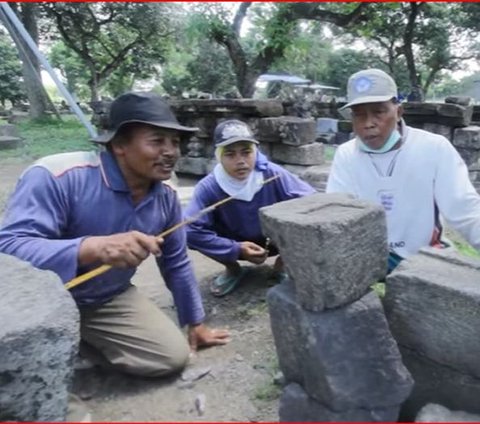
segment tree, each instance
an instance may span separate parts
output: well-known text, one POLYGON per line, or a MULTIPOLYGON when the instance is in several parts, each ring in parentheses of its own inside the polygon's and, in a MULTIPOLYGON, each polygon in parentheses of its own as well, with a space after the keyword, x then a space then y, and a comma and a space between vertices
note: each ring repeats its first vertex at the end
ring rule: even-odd
POLYGON ((467 47, 470 43, 465 30, 462 26, 461 5, 453 3, 444 3, 440 4, 421 2, 410 2, 406 3, 388 3, 372 5, 369 12, 369 20, 358 22, 352 30, 353 35, 362 36, 375 43, 369 50, 373 54, 380 56, 379 51, 383 51, 386 58, 383 62, 389 71, 398 79, 403 73, 404 62, 408 76, 410 87, 421 87, 424 93, 427 93, 432 83, 438 80, 443 70, 455 70, 461 68, 465 60, 478 57, 478 49, 473 49, 467 47))
POLYGON ((212 39, 224 47, 228 52, 235 74, 237 88, 243 97, 252 97, 255 87, 255 83, 259 75, 268 71, 275 61, 282 58, 286 50, 291 44, 300 20, 309 20, 326 22, 342 27, 346 27, 363 17, 363 13, 368 7, 369 3, 353 4, 330 4, 323 5, 316 3, 283 3, 263 5, 264 4, 255 5, 257 12, 257 21, 263 21, 263 26, 256 26, 257 40, 252 50, 248 51, 242 42, 241 31, 242 24, 252 3, 242 1, 232 19, 226 11, 210 5, 204 5, 199 20, 199 28, 212 39))
POLYGON ((165 3, 48 3, 44 5, 45 13, 54 20, 65 46, 73 50, 81 61, 88 76, 87 83, 90 90, 90 101, 99 100, 100 90, 106 86, 110 77, 115 80, 109 88, 119 92, 129 88, 135 79, 155 74, 158 70, 156 66, 162 59, 172 32, 169 25, 170 17, 174 12, 173 6, 165 3))
POLYGON ((14 105, 18 102, 26 99, 26 95, 22 78, 22 66, 15 47, 9 36, 7 34, 0 30, 0 56, 2 59, 0 62, 0 102, 4 108, 7 100, 14 105))
MULTIPOLYGON (((0 13, 0 19, 12 38, 17 48, 22 65, 22 71, 24 83, 30 106, 29 113, 32 118, 43 118, 46 114, 47 108, 50 101, 42 83, 39 63, 36 57, 14 27, 7 17, 0 13)), ((39 37, 37 21, 38 9, 37 4, 33 3, 10 3, 12 10, 16 13, 35 43, 38 45, 39 37)))

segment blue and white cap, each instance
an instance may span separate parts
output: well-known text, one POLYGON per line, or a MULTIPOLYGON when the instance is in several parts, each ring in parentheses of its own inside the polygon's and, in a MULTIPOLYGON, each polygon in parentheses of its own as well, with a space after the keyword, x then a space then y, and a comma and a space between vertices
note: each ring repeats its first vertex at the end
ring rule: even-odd
POLYGON ((340 109, 348 108, 359 104, 381 102, 385 102, 397 97, 397 85, 390 75, 379 69, 368 69, 357 72, 349 77, 347 88, 347 104, 340 109))
POLYGON ((251 130, 247 124, 239 120, 233 119, 222 122, 217 125, 214 131, 214 142, 216 147, 225 146, 241 141, 248 141, 257 144, 259 144, 258 140, 255 139, 253 134, 251 130))

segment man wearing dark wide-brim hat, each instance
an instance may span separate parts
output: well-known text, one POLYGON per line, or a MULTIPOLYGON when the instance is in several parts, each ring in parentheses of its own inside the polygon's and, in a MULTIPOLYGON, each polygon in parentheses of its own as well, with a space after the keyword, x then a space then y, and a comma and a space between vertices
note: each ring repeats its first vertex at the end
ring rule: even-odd
POLYGON ((57 154, 40 159, 24 172, 9 202, 0 232, 0 252, 16 256, 39 268, 53 270, 65 283, 105 263, 112 269, 71 289, 71 293, 79 308, 81 319, 81 338, 88 351, 95 353, 100 361, 123 372, 150 377, 161 376, 180 371, 188 361, 190 348, 228 343, 228 331, 211 329, 203 324, 205 316, 197 283, 187 254, 185 230, 181 228, 162 239, 156 236, 181 221, 181 208, 176 194, 172 188, 162 182, 170 178, 179 154, 180 138, 194 133, 197 129, 180 125, 166 102, 156 94, 131 92, 122 95, 113 101, 110 112, 111 130, 94 140, 107 148, 100 152, 77 152, 57 154), (177 326, 130 283, 136 269, 150 254, 155 255, 158 266, 173 297, 181 327, 188 326, 188 341, 177 326))

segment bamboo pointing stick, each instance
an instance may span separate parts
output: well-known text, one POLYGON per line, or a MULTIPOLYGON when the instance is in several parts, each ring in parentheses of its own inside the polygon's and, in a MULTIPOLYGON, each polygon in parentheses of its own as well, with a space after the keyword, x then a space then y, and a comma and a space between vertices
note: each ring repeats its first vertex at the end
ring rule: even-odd
MULTIPOLYGON (((158 235, 157 238, 162 238, 170 234, 178 229, 195 221, 205 214, 210 212, 229 201, 234 199, 234 196, 229 196, 201 210, 197 214, 178 223, 158 235)), ((105 264, 74 278, 65 284, 65 288, 69 290, 93 278, 106 272, 113 267, 110 265, 105 264)), ((262 185, 264 185, 278 178, 281 175, 277 174, 265 180, 262 185)))

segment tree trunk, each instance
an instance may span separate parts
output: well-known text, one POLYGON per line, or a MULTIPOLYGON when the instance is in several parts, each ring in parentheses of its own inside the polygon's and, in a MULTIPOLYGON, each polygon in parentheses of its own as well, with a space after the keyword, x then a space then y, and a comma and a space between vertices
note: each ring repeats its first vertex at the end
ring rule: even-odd
MULTIPOLYGON (((40 66, 36 57, 22 38, 8 21, 6 26, 14 41, 17 47, 22 64, 22 72, 25 84, 26 91, 30 106, 30 114, 31 118, 42 118, 46 116, 47 106, 49 101, 41 80, 40 66)), ((36 19, 36 15, 37 5, 33 3, 23 3, 19 12, 17 5, 12 4, 12 9, 16 11, 25 28, 32 38, 34 42, 38 45, 38 31, 36 19)))

